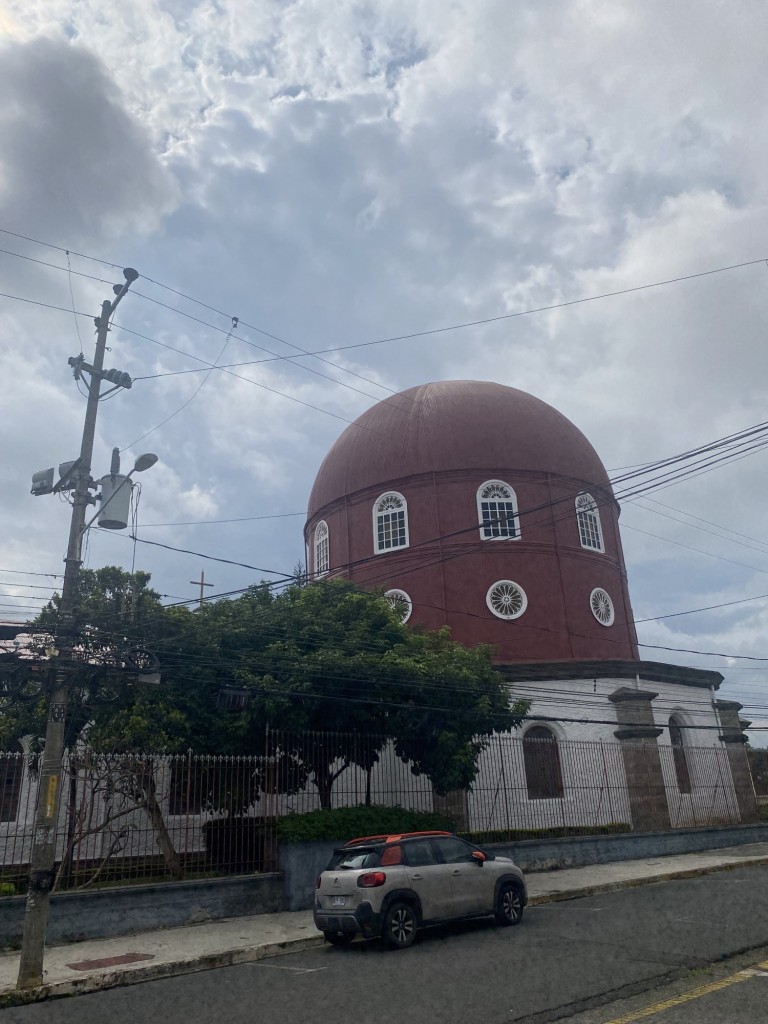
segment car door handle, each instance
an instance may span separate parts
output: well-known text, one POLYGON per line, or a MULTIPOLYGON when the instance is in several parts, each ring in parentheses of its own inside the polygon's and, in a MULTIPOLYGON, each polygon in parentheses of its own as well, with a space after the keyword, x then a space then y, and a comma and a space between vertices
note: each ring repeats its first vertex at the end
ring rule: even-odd
POLYGON ((454 869, 452 873, 454 875, 459 875, 462 873, 460 869, 454 869))
POLYGON ((422 880, 423 876, 421 874, 415 873, 410 876, 415 880, 422 880))

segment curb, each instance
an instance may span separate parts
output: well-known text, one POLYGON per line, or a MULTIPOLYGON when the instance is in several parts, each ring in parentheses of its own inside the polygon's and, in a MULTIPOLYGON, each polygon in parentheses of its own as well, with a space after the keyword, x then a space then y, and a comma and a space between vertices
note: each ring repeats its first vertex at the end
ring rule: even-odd
POLYGON ((753 858, 747 858, 737 861, 713 865, 704 865, 694 868, 680 869, 649 876, 613 882, 600 883, 568 890, 556 890, 529 898, 529 905, 534 906, 580 898, 601 893, 639 887, 656 883, 705 875, 744 867, 768 865, 768 857, 762 856, 753 858))
POLYGON ((276 956, 322 945, 325 941, 321 935, 316 937, 291 939, 256 946, 235 948, 214 953, 192 956, 169 962, 150 964, 55 982, 23 991, 12 989, 0 992, 0 1010, 14 1006, 25 1005, 51 999, 80 995, 140 983, 257 961, 264 958, 276 956))
MULTIPOLYGON (((319 935, 226 950, 219 952, 187 957, 170 962, 149 964, 59 981, 27 990, 7 989, 0 993, 0 1010, 68 996, 74 996, 213 969, 243 964, 323 945, 325 940, 319 935)), ((715 873, 743 867, 768 865, 768 855, 725 863, 671 871, 659 874, 620 881, 602 883, 536 895, 529 898, 529 906, 536 906, 571 900, 597 894, 715 873)))

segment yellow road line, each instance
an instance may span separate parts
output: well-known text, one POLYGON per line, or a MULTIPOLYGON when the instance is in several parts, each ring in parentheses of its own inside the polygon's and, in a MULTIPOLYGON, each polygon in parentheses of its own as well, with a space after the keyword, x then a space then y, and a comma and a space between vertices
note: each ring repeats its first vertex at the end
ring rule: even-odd
POLYGON ((720 980, 697 988, 690 991, 621 1016, 604 1023, 607 1024, 632 1024, 636 1021, 649 1017, 685 1003, 755 977, 755 971, 768 969, 768 959, 752 967, 720 980))

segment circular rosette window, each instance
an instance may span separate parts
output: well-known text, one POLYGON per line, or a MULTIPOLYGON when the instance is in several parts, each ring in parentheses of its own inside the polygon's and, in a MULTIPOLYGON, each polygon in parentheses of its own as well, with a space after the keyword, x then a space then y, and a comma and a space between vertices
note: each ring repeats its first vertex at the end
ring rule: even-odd
POLYGON ((402 623, 407 622, 411 615, 413 606, 410 597, 405 591, 398 589, 392 589, 385 592, 384 596, 392 608, 396 613, 402 623))
POLYGON ((522 588, 515 582, 508 580, 500 580, 492 585, 487 592, 486 599, 487 606, 495 616, 507 620, 512 620, 521 616, 527 608, 527 597, 522 588))
POLYGON ((595 588, 590 595, 590 607, 593 614, 597 621, 602 625, 607 627, 612 625, 614 621, 614 608, 613 603, 608 593, 601 588, 595 588))

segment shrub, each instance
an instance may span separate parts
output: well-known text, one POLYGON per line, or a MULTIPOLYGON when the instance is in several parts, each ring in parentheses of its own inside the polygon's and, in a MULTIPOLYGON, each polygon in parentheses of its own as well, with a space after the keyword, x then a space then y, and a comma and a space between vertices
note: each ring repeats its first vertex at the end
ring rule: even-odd
POLYGON ((454 822, 447 816, 429 812, 422 812, 396 807, 369 805, 315 811, 300 815, 291 815, 278 819, 278 834, 280 842, 325 841, 346 841, 354 837, 372 835, 431 830, 455 830, 454 822))
MULTIPOLYGON (((403 808, 373 805, 349 807, 291 815, 278 819, 278 834, 280 842, 337 841, 344 842, 354 837, 432 830, 456 831, 455 822, 448 816, 430 812, 411 811, 403 808)), ((549 839, 581 836, 621 834, 632 830, 629 824, 620 822, 591 827, 559 827, 539 829, 509 829, 478 831, 462 831, 457 833, 469 841, 480 845, 540 839, 549 839)))
POLYGON ((586 836, 609 835, 626 833, 631 831, 631 825, 627 823, 612 823, 598 826, 571 826, 534 829, 514 829, 466 832, 457 833, 469 841, 479 845, 486 844, 516 842, 528 840, 567 838, 586 836))

